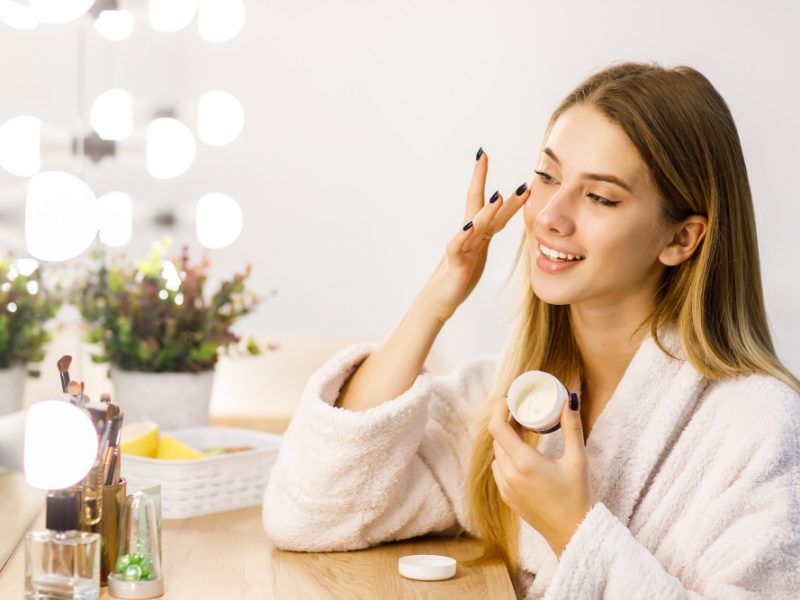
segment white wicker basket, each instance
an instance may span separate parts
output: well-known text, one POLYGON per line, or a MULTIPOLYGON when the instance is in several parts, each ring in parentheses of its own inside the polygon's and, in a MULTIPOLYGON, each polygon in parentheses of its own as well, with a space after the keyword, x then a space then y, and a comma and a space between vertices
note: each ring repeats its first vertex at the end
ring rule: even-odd
POLYGON ((126 454, 122 456, 122 474, 127 480, 127 488, 130 493, 161 483, 161 498, 162 516, 166 519, 180 519, 257 505, 261 503, 271 469, 277 457, 282 436, 247 429, 223 427, 200 427, 163 432, 188 445, 199 449, 223 446, 253 446, 251 450, 191 460, 159 460, 126 454))

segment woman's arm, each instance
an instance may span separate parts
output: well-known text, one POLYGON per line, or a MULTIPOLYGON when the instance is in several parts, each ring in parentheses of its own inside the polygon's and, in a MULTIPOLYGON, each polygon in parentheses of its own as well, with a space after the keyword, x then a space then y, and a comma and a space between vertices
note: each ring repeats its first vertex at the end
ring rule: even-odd
POLYGON ((480 150, 476 161, 466 201, 465 219, 466 223, 447 244, 446 251, 433 273, 400 322, 383 342, 363 363, 346 383, 335 406, 354 411, 363 411, 394 397, 408 389, 420 371, 436 338, 444 324, 471 293, 483 273, 491 237, 503 229, 510 219, 524 204, 530 193, 529 185, 523 183, 505 203, 498 191, 492 195, 488 204, 483 200, 488 163, 488 156, 480 150))

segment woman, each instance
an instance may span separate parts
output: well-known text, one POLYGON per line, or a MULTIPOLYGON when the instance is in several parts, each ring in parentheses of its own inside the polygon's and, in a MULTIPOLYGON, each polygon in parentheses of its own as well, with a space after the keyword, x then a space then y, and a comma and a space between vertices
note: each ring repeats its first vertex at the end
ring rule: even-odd
POLYGON ((278 547, 294 550, 348 550, 437 531, 466 531, 482 538, 487 556, 500 556, 512 570, 518 597, 575 598, 792 597, 800 587, 800 447, 800 383, 775 357, 764 309, 752 201, 738 133, 726 104, 706 78, 693 69, 625 63, 593 75, 569 95, 552 115, 533 181, 504 200, 497 192, 483 202, 488 156, 479 150, 467 199, 466 223, 447 245, 446 254, 400 323, 380 345, 351 347, 330 360, 310 380, 300 407, 288 429, 265 496, 264 525, 278 547), (516 262, 526 285, 517 325, 500 362, 476 358, 448 377, 432 378, 422 366, 437 333, 480 280, 490 240, 521 207, 526 229, 516 262), (558 432, 542 435, 526 433, 509 418, 504 396, 515 376, 533 368, 551 372, 579 394, 580 403, 565 403, 558 432))

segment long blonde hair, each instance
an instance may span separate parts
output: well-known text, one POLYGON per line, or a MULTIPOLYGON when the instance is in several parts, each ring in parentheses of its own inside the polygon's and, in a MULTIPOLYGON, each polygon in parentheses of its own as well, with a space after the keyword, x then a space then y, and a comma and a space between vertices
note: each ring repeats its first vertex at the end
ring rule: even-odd
MULTIPOLYGON (((706 215, 709 225, 704 239, 692 258, 667 270, 655 298, 655 310, 649 320, 652 334, 666 324, 675 324, 687 358, 700 374, 712 379, 754 373, 774 376, 800 392, 800 382, 783 366, 775 355, 764 307, 752 198, 739 137, 731 114, 723 98, 703 75, 686 65, 670 69, 643 63, 622 63, 592 75, 565 98, 552 115, 546 133, 566 110, 577 104, 589 105, 623 128, 649 169, 648 178, 662 199, 663 217, 676 223, 692 215, 706 215)), ((513 572, 518 566, 518 518, 500 497, 490 466, 494 458, 493 439, 486 429, 492 404, 502 398, 515 377, 527 370, 538 369, 553 373, 565 382, 581 377, 580 358, 570 325, 569 306, 550 305, 537 298, 530 287, 530 259, 524 235, 514 261, 523 291, 513 330, 498 367, 495 384, 481 416, 469 467, 467 485, 471 520, 483 542, 483 555, 477 562, 501 558, 513 572)), ((526 433, 526 441, 535 447, 539 435, 526 433)))

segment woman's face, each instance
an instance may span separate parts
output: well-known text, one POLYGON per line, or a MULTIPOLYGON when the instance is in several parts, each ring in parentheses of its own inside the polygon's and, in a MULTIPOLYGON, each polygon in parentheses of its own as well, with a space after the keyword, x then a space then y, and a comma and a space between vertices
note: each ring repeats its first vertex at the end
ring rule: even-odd
POLYGON ((547 303, 560 305, 584 303, 588 306, 611 305, 621 307, 636 298, 649 302, 653 298, 665 267, 657 258, 674 233, 661 218, 660 200, 646 178, 646 168, 633 145, 619 126, 588 105, 576 105, 566 111, 554 124, 535 170, 531 193, 523 211, 532 266, 530 276, 533 292, 547 303))

